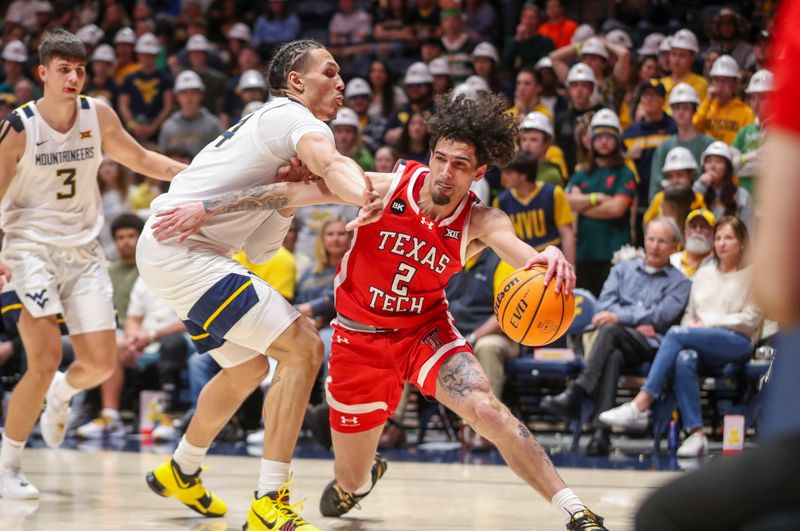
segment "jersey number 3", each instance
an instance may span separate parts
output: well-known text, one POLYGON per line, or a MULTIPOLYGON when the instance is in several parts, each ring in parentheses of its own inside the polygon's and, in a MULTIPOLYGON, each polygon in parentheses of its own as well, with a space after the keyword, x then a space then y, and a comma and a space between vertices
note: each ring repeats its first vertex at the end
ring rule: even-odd
POLYGON ((57 171, 57 176, 59 179, 63 178, 63 186, 69 187, 68 191, 61 191, 57 192, 57 199, 61 200, 64 199, 68 199, 74 197, 76 190, 76 169, 72 168, 62 169, 57 171))

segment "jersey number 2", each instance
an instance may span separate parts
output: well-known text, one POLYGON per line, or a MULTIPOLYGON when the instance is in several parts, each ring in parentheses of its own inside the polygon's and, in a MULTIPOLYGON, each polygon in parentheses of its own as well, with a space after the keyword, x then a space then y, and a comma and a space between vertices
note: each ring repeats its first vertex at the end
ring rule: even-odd
POLYGON ((408 264, 400 263, 398 267, 398 271, 394 276, 391 288, 392 292, 400 296, 407 296, 408 292, 408 284, 416 273, 416 269, 408 264))
POLYGON ((63 186, 69 186, 69 190, 65 192, 57 192, 57 198, 59 200, 72 198, 75 194, 76 190, 76 170, 72 168, 62 169, 57 171, 57 178, 63 178, 63 186))

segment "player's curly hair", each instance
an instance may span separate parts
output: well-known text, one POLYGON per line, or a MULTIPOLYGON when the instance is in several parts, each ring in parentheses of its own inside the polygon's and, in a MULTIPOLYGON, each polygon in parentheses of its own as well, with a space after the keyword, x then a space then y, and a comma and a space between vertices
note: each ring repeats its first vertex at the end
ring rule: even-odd
POLYGON ((316 49, 324 49, 324 45, 313 39, 301 39, 286 43, 276 50, 269 64, 267 78, 271 93, 275 96, 284 96, 285 92, 288 87, 288 74, 292 71, 304 72, 307 67, 307 63, 310 56, 310 52, 316 49))
POLYGON ((508 111, 508 105, 502 97, 492 94, 485 94, 474 101, 461 95, 453 99, 448 95, 439 95, 435 101, 436 112, 428 118, 428 125, 431 133, 430 146, 433 151, 440 139, 448 139, 466 143, 474 146, 476 158, 479 166, 484 164, 503 166, 509 163, 515 155, 515 143, 518 132, 518 127, 514 118, 508 111))

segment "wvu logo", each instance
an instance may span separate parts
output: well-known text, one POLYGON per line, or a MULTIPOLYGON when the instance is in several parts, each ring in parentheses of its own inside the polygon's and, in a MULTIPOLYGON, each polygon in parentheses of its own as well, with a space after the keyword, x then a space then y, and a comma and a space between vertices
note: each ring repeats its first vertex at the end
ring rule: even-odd
POLYGON ((343 426, 350 425, 355 426, 359 425, 358 417, 354 416, 350 418, 348 418, 342 415, 341 417, 340 415, 340 424, 343 426))
POLYGON ((80 140, 87 139, 91 139, 92 137, 92 132, 91 130, 87 130, 85 131, 81 131, 79 132, 80 136, 80 140))
POLYGON ((456 240, 460 239, 461 231, 448 228, 445 228, 445 231, 444 236, 447 238, 455 239, 456 240))
POLYGON ((48 301, 49 299, 45 297, 46 288, 38 292, 26 293, 25 296, 29 298, 43 309, 48 301))

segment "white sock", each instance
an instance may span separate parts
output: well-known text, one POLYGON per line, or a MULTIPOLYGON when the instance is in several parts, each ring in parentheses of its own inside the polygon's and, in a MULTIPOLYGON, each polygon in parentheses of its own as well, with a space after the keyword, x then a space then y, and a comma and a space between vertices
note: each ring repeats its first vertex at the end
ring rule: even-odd
POLYGON ((361 495, 365 495, 369 492, 372 487, 372 476, 371 472, 367 477, 366 481, 359 486, 354 492, 354 494, 361 495))
POLYGON ((556 493, 551 500, 551 506, 558 510, 564 517, 564 522, 569 523, 572 515, 585 509, 584 505, 571 489, 565 488, 556 493))
POLYGON ((188 442, 185 435, 182 438, 173 455, 173 459, 184 474, 189 475, 195 474, 199 470, 208 451, 208 447, 201 447, 195 446, 188 442))
POLYGON ((114 408, 102 408, 101 412, 101 416, 108 417, 114 420, 119 420, 120 416, 118 410, 114 408))
POLYGON ((2 439, 2 444, 0 450, 0 467, 11 469, 16 469, 20 467, 22 453, 26 443, 26 441, 16 441, 10 438, 3 432, 2 439))
POLYGON ((64 377, 59 379, 54 388, 53 394, 56 398, 62 402, 67 403, 71 400, 74 395, 81 391, 81 389, 73 388, 67 381, 67 376, 65 375, 64 377))
POLYGON ((257 492, 257 497, 260 498, 268 493, 278 491, 280 486, 287 482, 289 476, 290 464, 282 462, 269 460, 262 458, 257 492))

